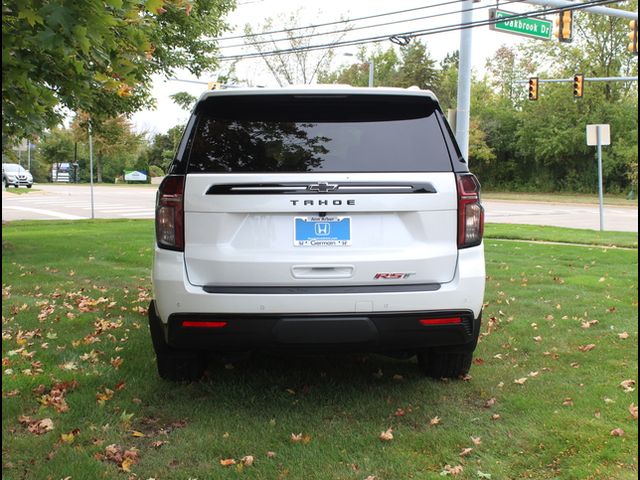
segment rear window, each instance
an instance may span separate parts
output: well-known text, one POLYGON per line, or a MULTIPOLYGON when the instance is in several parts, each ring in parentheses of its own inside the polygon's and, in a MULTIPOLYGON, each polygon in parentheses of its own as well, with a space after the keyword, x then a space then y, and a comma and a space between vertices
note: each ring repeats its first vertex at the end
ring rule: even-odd
POLYGON ((452 170, 449 154, 437 117, 440 113, 435 103, 428 98, 407 96, 337 95, 258 95, 254 96, 230 96, 211 98, 199 106, 195 133, 192 137, 188 166, 189 173, 348 172, 435 172, 452 170))

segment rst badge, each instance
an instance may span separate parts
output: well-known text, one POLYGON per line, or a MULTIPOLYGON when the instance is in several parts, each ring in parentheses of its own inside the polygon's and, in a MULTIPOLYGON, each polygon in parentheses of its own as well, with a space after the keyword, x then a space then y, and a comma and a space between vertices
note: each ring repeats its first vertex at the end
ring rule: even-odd
POLYGON ((394 280, 405 279, 415 275, 415 272, 379 272, 374 275, 374 279, 379 280, 394 280))

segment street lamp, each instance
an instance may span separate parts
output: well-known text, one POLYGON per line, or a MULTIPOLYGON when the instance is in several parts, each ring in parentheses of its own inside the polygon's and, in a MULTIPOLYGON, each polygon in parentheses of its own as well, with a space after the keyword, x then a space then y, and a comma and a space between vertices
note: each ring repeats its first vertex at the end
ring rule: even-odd
MULTIPOLYGON (((368 61, 364 62, 369 64, 369 70, 368 85, 369 87, 373 87, 374 77, 374 61, 372 56, 368 61)), ((356 56, 352 53, 344 53, 343 56, 351 57, 356 56)))

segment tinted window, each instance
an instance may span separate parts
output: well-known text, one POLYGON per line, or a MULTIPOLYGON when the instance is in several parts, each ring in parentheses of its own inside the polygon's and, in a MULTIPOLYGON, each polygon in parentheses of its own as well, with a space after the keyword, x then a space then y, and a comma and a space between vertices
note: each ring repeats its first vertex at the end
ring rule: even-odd
POLYGON ((189 159, 189 172, 388 172, 451 171, 451 163, 442 131, 436 117, 439 113, 434 102, 424 97, 378 96, 277 96, 259 96, 214 97, 200 107, 189 159))

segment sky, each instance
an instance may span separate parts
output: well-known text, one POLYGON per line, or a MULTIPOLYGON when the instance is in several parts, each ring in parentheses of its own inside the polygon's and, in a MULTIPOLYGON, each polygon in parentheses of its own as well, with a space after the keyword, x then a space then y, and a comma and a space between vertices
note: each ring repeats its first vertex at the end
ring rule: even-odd
MULTIPOLYGON (((255 32, 260 30, 266 18, 273 18, 273 31, 283 27, 285 18, 296 12, 299 19, 299 25, 304 26, 412 9, 416 10, 395 15, 354 21, 350 24, 359 29, 350 31, 344 39, 358 39, 382 35, 390 35, 451 25, 460 23, 461 1, 452 0, 404 0, 400 3, 377 0, 323 0, 319 3, 300 0, 237 0, 237 8, 227 16, 226 20, 232 29, 222 37, 242 34, 246 24, 250 24, 255 32), (413 20, 394 24, 363 29, 358 27, 399 21, 413 20), (438 17, 421 18, 434 15, 438 17)), ((156 100, 156 109, 138 112, 132 118, 135 130, 151 135, 165 132, 174 125, 186 123, 189 113, 176 105, 169 96, 174 93, 185 91, 197 97, 207 88, 206 82, 215 80, 218 72, 211 72, 198 79, 184 71, 176 71, 173 81, 158 77, 154 81, 152 93, 156 100)), ((488 26, 473 28, 473 67, 476 74, 483 74, 486 61, 501 45, 514 45, 521 41, 537 41, 490 30, 488 26)), ((245 79, 256 85, 277 86, 276 82, 266 69, 262 59, 241 60, 236 67, 236 74, 239 79, 245 79)), ((419 37, 427 46, 432 56, 438 61, 459 48, 460 32, 456 31, 419 37)), ((356 53, 358 46, 336 48, 333 67, 345 66, 355 61, 355 57, 347 55, 356 53)), ((496 6, 496 0, 483 0, 473 4, 473 21, 487 20, 489 15, 489 8, 496 6)), ((219 41, 221 55, 232 55, 248 52, 247 47, 229 47, 243 42, 238 39, 219 41)), ((500 9, 515 12, 531 11, 531 6, 507 0, 502 0, 500 9)), ((320 27, 317 31, 340 30, 342 24, 320 27)), ((325 43, 326 39, 320 37, 312 39, 312 44, 325 43)), ((393 43, 386 41, 378 44, 383 51, 393 43)), ((376 48, 371 43, 368 48, 376 48)), ((222 63, 222 72, 226 64, 222 63)))

